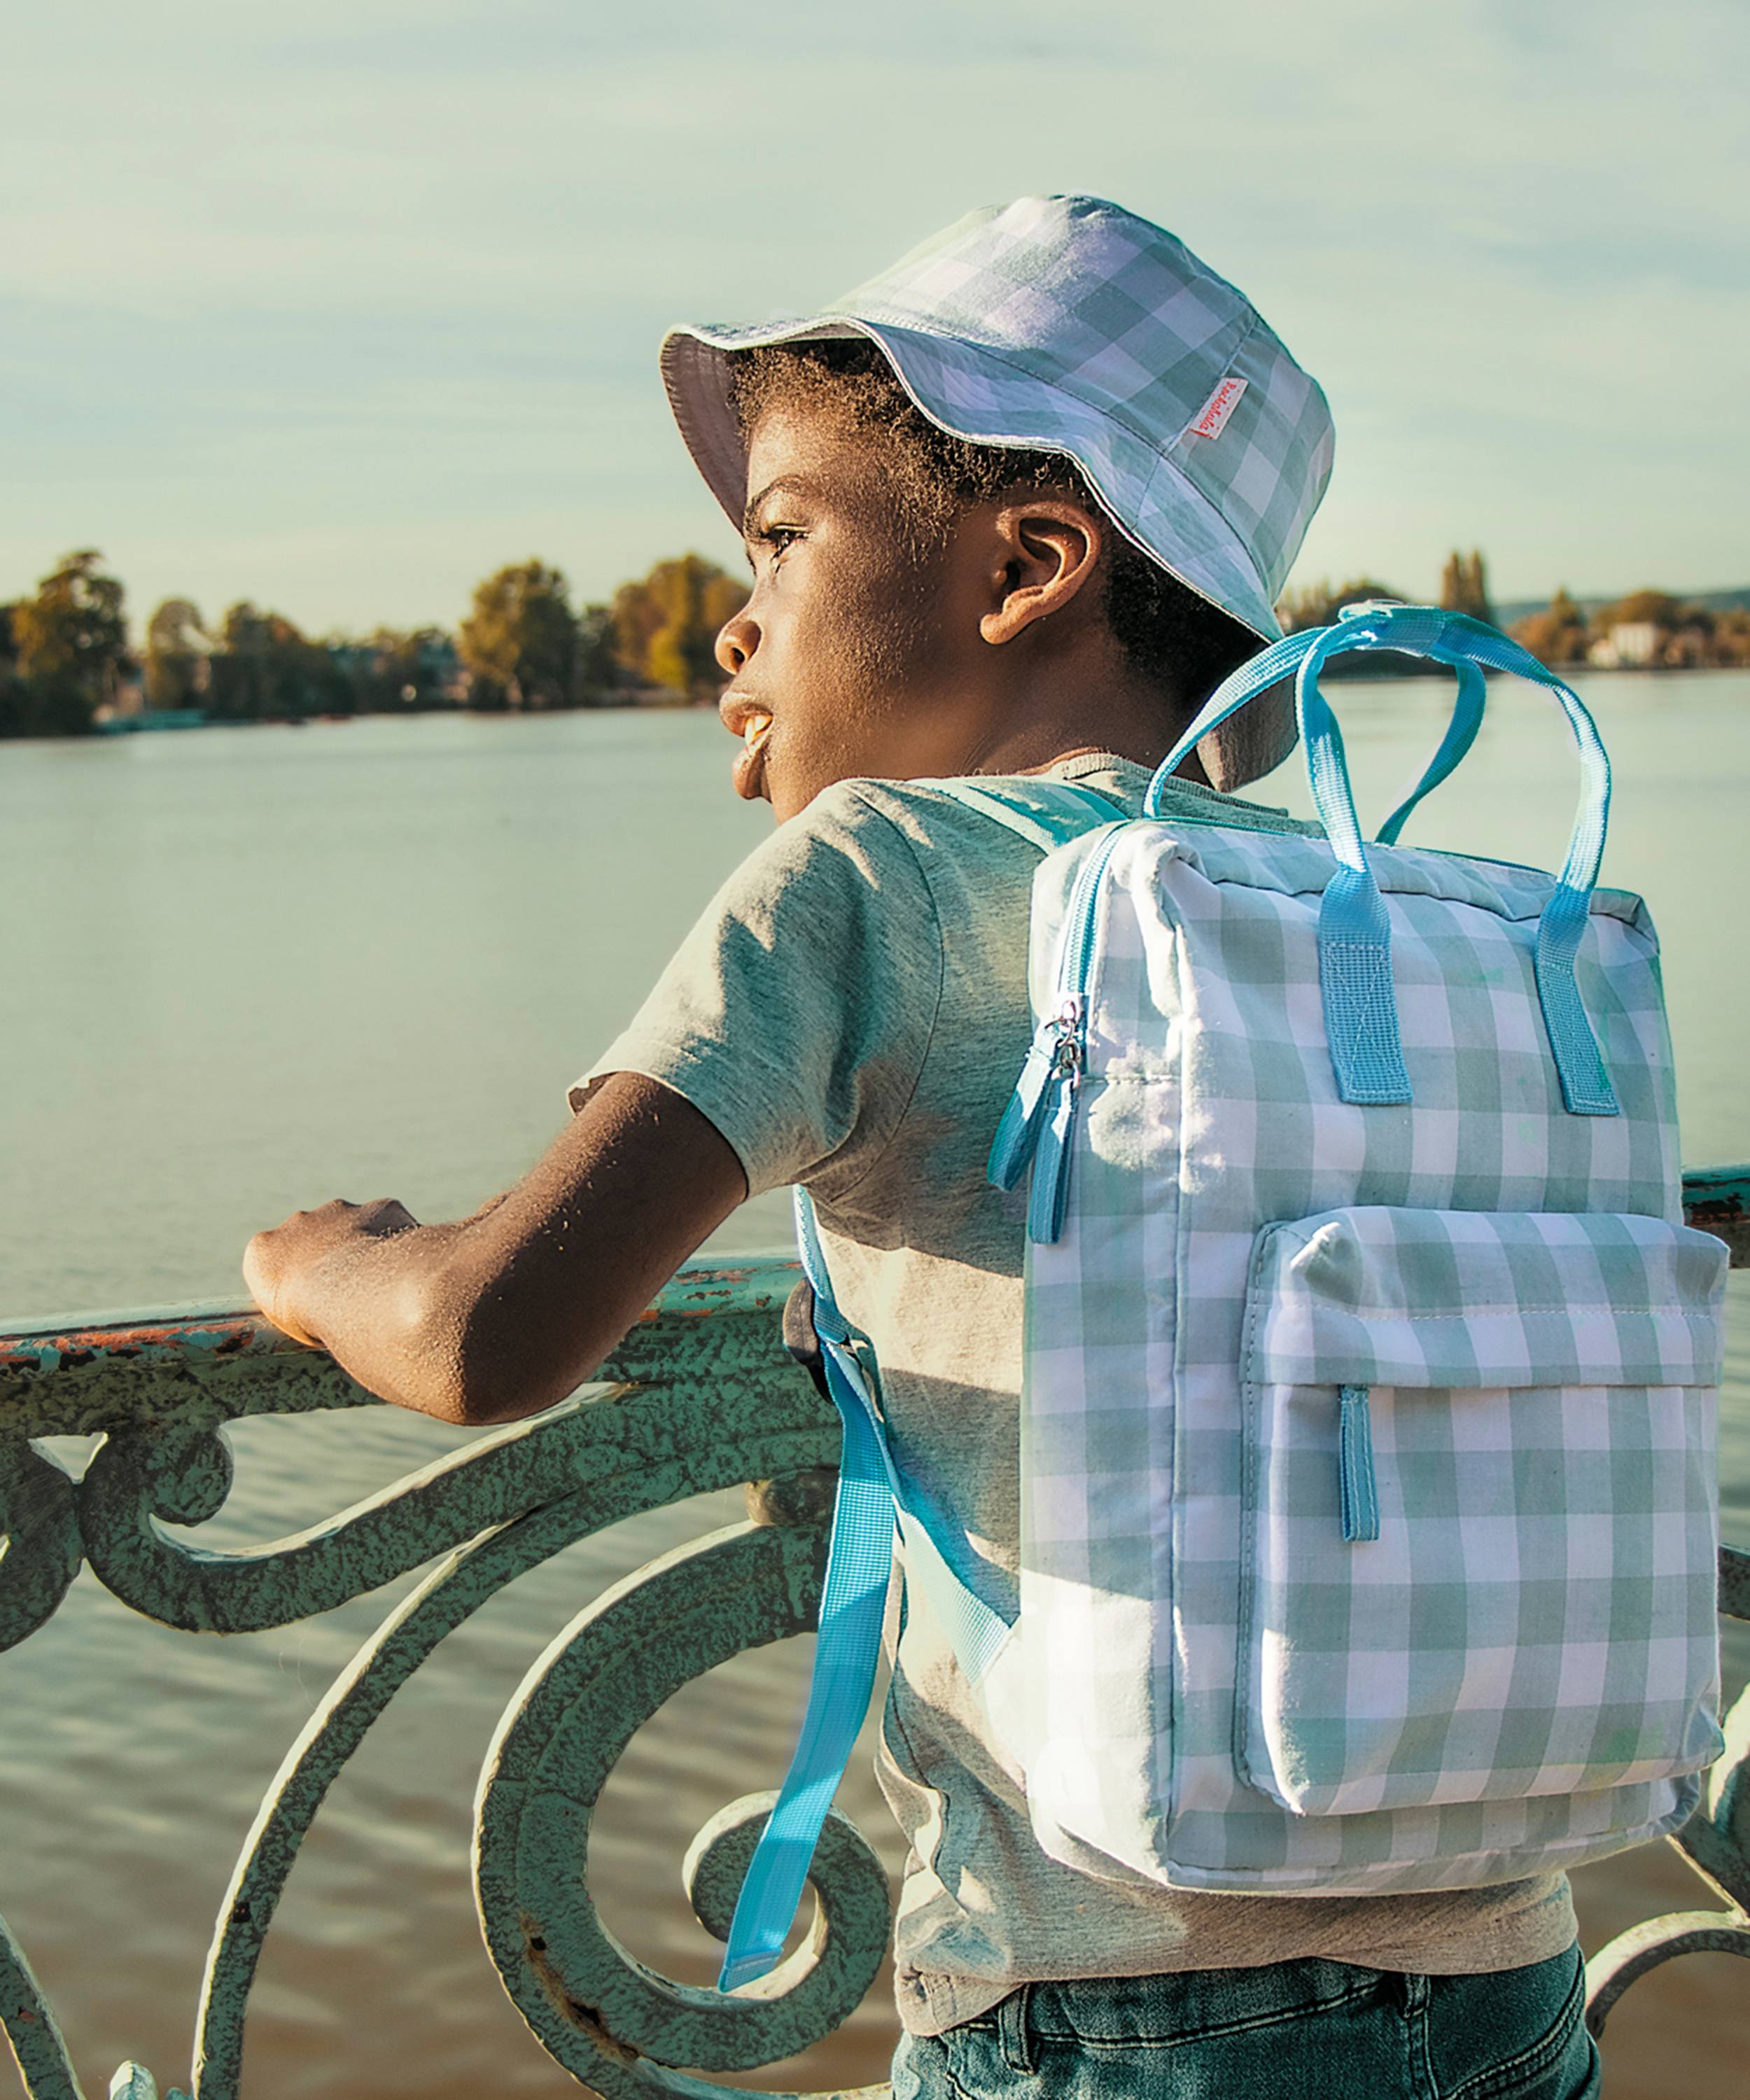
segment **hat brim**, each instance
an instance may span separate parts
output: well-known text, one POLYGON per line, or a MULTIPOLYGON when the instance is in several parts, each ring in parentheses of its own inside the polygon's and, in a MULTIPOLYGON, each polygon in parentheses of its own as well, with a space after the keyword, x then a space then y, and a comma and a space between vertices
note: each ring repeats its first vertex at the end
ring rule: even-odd
MULTIPOLYGON (((747 455, 734 404, 730 359, 738 351, 784 342, 862 337, 878 345, 919 412, 950 434, 974 444, 1062 453, 1074 462, 1117 527, 1169 574, 1266 643, 1282 634, 1270 596, 1241 542, 1216 509, 1175 464, 1106 409, 1083 401, 1071 390, 1024 371, 986 346, 856 315, 828 314, 747 327, 685 324, 669 331, 661 347, 661 372, 677 423, 699 470, 738 533, 746 500, 747 455)), ((1272 770, 1293 748, 1296 734, 1291 695, 1275 690, 1259 697, 1198 747, 1215 785, 1230 790, 1272 770)))

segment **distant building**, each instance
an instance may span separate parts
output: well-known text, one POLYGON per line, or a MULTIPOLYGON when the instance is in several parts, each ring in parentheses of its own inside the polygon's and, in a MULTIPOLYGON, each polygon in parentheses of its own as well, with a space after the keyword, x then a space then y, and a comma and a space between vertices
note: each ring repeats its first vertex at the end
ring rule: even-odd
POLYGON ((332 639, 323 645, 329 659, 368 706, 459 704, 465 700, 471 683, 452 636, 429 628, 404 635, 386 630, 369 637, 353 640, 332 639))
POLYGON ((1593 644, 1588 651, 1588 661, 1598 668, 1646 668, 1658 663, 1660 652, 1660 630, 1653 622, 1645 621, 1613 624, 1604 638, 1593 644))
POLYGON ((465 706, 473 688, 473 676, 462 662, 454 637, 440 630, 426 632, 421 638, 421 665, 441 698, 449 705, 465 706))
POLYGON ((448 636, 442 638, 444 657, 441 668, 441 681, 439 689, 443 699, 452 706, 465 708, 470 700, 474 686, 474 674, 463 662, 454 642, 448 636))

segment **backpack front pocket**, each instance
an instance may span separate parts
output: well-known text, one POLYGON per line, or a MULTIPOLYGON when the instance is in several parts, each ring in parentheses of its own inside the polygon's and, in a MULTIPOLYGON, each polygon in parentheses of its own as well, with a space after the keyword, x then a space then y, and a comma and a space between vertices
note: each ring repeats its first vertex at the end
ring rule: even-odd
POLYGON ((1319 1815, 1588 1791, 1697 1771, 1718 1756, 1715 1426, 1726 1248, 1710 1236, 1640 1215, 1449 1212, 1369 1207, 1333 1211, 1261 1233, 1250 1268, 1243 1365, 1246 1452, 1236 1754, 1245 1780, 1298 1815, 1319 1815))

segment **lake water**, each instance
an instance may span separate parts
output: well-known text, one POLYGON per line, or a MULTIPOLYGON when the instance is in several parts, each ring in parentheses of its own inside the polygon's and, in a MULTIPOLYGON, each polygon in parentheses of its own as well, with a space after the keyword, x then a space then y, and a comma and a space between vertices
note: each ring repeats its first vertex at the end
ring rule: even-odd
MULTIPOLYGON (((564 1089, 633 1007, 685 926, 768 821, 728 791, 730 742, 708 715, 616 713, 520 720, 437 717, 0 748, 0 966, 3 968, 0 1314, 14 1320, 240 1295, 236 1260, 249 1232, 329 1196, 399 1195, 424 1218, 462 1213, 522 1171, 565 1118, 564 1089)), ((389 1599, 381 1594, 285 1632, 221 1641, 177 1635, 134 1617, 83 1576, 54 1623, 0 1662, 0 1908, 29 1952, 93 2091, 130 2054, 167 2083, 185 2080, 201 1961, 236 1848, 286 1744, 389 1599)), ((480 1948, 469 1893, 466 1846, 474 1778, 496 1716, 551 1634, 608 1579, 739 1511, 721 1497, 629 1524, 527 1577, 455 1636, 397 1700, 337 1786, 291 1880, 253 1998, 247 2078, 276 2100, 538 2096, 576 2090, 522 2028, 480 1948)), ((1646 893, 1660 923, 1691 1163, 1750 1156, 1750 1093, 1742 1074, 1750 1002, 1739 844, 1750 783, 1750 677, 1701 674, 1586 681, 1618 770, 1607 879, 1646 893)), ((795 1643, 691 1686, 642 1732, 613 1780, 598 1827, 592 1875, 611 1922, 646 1959, 703 1981, 712 1952, 679 1897, 679 1861, 692 1833, 725 1801, 781 1773, 806 1658, 795 1643)), ((214 1542, 265 1539, 324 1516, 465 1437, 386 1410, 238 1427, 238 1481, 214 1542)), ((1564 843, 1576 776, 1555 711, 1509 683, 1470 761, 1417 819, 1415 840, 1550 865, 1564 843)), ((1743 1968, 1715 1956, 1677 1964, 1632 1992, 1611 2027, 1610 2100, 1725 2100, 1743 2091, 1743 1968)), ((1413 682, 1337 688, 1362 807, 1381 814, 1438 735, 1445 687, 1413 682)), ((1578 1876, 1589 1948, 1636 1917, 1708 1899, 1663 1847, 1578 1876)), ((1725 1417, 1727 1531, 1750 1542, 1750 1328, 1739 1278, 1725 1417)), ((822 2085, 880 2076, 893 2028, 879 1996, 828 2045, 756 2083, 822 2085)), ((725 1253, 782 1246, 785 1205, 750 1204, 712 1243, 725 1253)), ((862 1758, 842 1799, 873 1841, 895 1850, 862 1758)), ((1261 793, 1305 808, 1296 759, 1261 793)), ((1741 1683, 1750 1657, 1735 1629, 1729 1672, 1741 1683)))

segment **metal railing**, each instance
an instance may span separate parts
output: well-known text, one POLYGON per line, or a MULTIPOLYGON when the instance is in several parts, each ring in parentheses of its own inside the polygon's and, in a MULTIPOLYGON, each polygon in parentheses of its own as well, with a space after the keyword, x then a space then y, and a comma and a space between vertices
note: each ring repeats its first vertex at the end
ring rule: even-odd
MULTIPOLYGON (((636 1731, 676 1690, 739 1652, 813 1627, 839 1441, 835 1418, 781 1348, 779 1314, 796 1272, 778 1261, 682 1272, 602 1370, 606 1388, 478 1440, 295 1538, 240 1551, 204 1546, 198 1529, 223 1504, 231 1477, 224 1425, 240 1418, 377 1405, 324 1356, 290 1343, 251 1313, 200 1310, 60 1332, 0 1330, 0 1647, 24 1640, 52 1617, 82 1564, 126 1606, 173 1627, 225 1634, 285 1626, 428 1568, 345 1668, 292 1747, 249 1833, 218 1912, 197 2015, 188 2100, 232 2100, 239 2090, 245 2011, 258 1957, 292 1864, 330 1785, 389 1701, 446 1635, 505 1586, 580 1538, 700 1492, 744 1485, 749 1518, 663 1556, 597 1597, 552 1643, 498 1723, 476 1809, 476 1899, 489 1952, 512 2001, 553 2058, 606 2100, 727 2091, 695 2070, 741 2071, 790 2058, 832 2032, 859 2004, 879 1970, 892 1926, 886 1875, 854 1826, 835 1813, 813 1866, 813 1926, 757 1996, 731 1999, 660 1977, 624 1953, 588 1903, 582 1869, 601 1789, 636 1731), (37 1440, 68 1434, 103 1439, 77 1481, 37 1440)), ((1750 1954, 1750 1692, 1727 1718, 1727 1750, 1676 1846, 1724 1905, 1649 1920, 1619 1937, 1589 1965, 1589 2018, 1595 2032, 1631 1983, 1673 1955, 1705 1950, 1750 1954)), ((84 2100, 67 2049, 20 1948, 0 1921, 0 2016, 31 2100, 84 2100)), ((699 1833, 685 1862, 685 1886, 699 1920, 721 1939, 770 1794, 734 1802, 699 1833)), ((1750 1168, 1687 1176, 1688 1218, 1729 1242, 1735 1265, 1750 1265, 1750 1168)), ((1729 1548, 1721 1554, 1721 1610, 1750 1618, 1750 1555, 1729 1548)), ((121 2100, 156 2100, 151 2074, 128 2062, 110 2086, 121 2100)))

